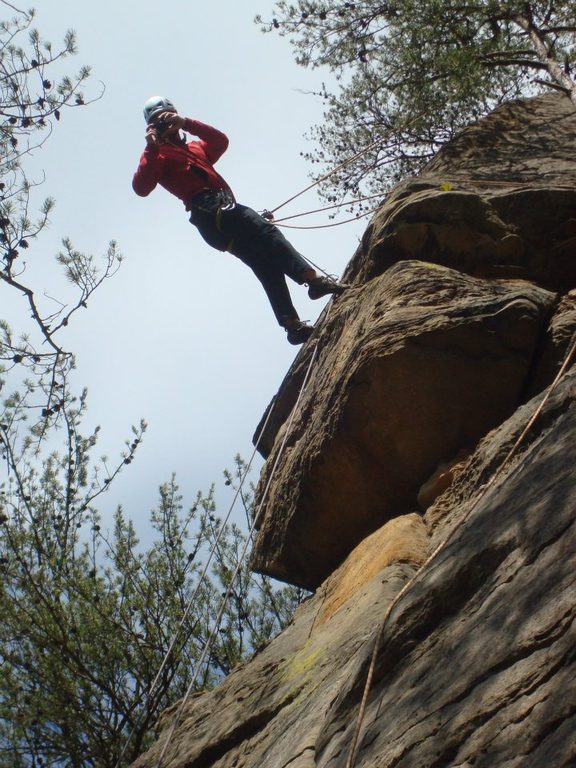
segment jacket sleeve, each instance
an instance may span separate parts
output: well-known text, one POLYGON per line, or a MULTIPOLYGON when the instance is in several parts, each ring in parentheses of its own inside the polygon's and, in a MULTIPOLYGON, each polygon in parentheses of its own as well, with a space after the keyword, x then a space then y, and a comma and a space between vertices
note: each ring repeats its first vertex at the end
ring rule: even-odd
POLYGON ((151 146, 147 146, 141 156, 138 168, 133 178, 132 185, 135 192, 140 196, 148 196, 156 186, 161 175, 164 163, 163 159, 160 155, 157 148, 151 146))
POLYGON ((194 119, 186 118, 184 124, 184 130, 200 138, 207 158, 211 164, 216 162, 228 148, 229 140, 225 134, 213 127, 194 119))

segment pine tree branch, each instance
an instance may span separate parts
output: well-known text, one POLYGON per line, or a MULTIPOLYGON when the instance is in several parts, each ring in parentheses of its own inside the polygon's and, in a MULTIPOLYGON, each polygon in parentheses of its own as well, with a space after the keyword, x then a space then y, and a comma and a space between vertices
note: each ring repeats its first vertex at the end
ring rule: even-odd
POLYGON ((548 80, 543 80, 539 78, 535 78, 533 82, 537 84, 542 86, 547 87, 560 92, 569 97, 570 93, 568 89, 552 81, 548 80))
POLYGON ((20 13, 28 17, 29 15, 7 1, 9 0, 0 0, 3 4, 10 8, 14 11, 18 13, 20 13))
POLYGON ((26 296, 31 310, 32 316, 40 329, 45 340, 59 356, 70 357, 71 353, 67 353, 60 347, 56 343, 53 339, 51 329, 45 323, 40 314, 36 304, 34 292, 29 288, 16 280, 5 270, 0 273, 0 279, 12 287, 20 291, 26 296))
POLYGON ((516 66, 542 70, 548 70, 547 65, 537 60, 531 59, 522 59, 499 57, 497 59, 482 56, 478 58, 482 66, 495 68, 505 66, 516 66))
POLYGON ((540 35, 554 34, 572 33, 576 32, 576 26, 557 26, 553 27, 540 28, 540 35))

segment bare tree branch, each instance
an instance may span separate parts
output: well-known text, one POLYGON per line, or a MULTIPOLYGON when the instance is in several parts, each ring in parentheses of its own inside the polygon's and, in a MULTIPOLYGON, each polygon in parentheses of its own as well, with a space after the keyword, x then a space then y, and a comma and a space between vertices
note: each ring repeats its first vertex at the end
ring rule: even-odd
POLYGON ((530 18, 518 14, 515 18, 516 23, 525 30, 533 44, 535 50, 541 63, 549 73, 553 81, 565 91, 576 107, 576 84, 566 73, 560 65, 552 56, 546 45, 545 41, 541 32, 536 26, 530 18))

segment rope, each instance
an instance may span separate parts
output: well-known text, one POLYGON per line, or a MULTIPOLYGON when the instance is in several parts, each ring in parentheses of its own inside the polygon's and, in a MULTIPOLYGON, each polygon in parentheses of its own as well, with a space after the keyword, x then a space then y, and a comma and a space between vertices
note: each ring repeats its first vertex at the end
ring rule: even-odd
MULTIPOLYGON (((334 227, 354 221, 357 221, 379 210, 380 206, 379 206, 361 214, 357 214, 356 216, 342 221, 324 225, 302 226, 282 224, 276 224, 280 227, 292 229, 305 230, 321 229, 334 227)), ((305 213, 300 215, 306 215, 305 213)))
MULTIPOLYGON (((311 210, 278 219, 271 219, 275 225, 295 229, 319 229, 337 226, 357 220, 377 211, 380 206, 362 214, 358 214, 352 218, 331 224, 314 226, 301 226, 289 225, 282 223, 290 220, 343 207, 386 196, 382 193, 372 195, 362 196, 358 198, 340 203, 311 210)), ((538 183, 533 181, 482 179, 478 179, 467 177, 441 175, 447 182, 494 186, 503 186, 507 187, 522 186, 545 189, 554 188, 574 190, 576 185, 553 183, 555 184, 538 183)), ((271 211, 264 212, 272 214, 286 203, 271 211)), ((424 181, 426 176, 421 177, 424 181)), ((325 178, 331 174, 326 174, 325 178)), ((288 202, 296 198, 291 198, 288 202)))
POLYGON ((274 219, 274 224, 278 226, 278 223, 301 217, 334 209, 343 207, 347 205, 351 205, 373 199, 385 196, 381 193, 360 197, 355 199, 308 211, 284 217, 280 219, 274 219))
POLYGON ((385 140, 385 137, 380 137, 369 145, 341 163, 300 191, 270 211, 269 213, 273 214, 285 206, 322 182, 326 179, 357 159, 385 140))
MULTIPOLYGON (((173 721, 156 764, 156 768, 162 768, 163 761, 175 731, 180 723, 186 705, 198 676, 198 674, 210 651, 235 581, 242 567, 251 538, 259 519, 259 512, 265 502, 280 459, 283 453, 300 400, 309 380, 311 371, 317 356, 318 348, 317 343, 307 368, 306 373, 288 421, 286 429, 261 500, 256 511, 242 550, 235 570, 231 577, 229 586, 222 600, 211 632, 207 640, 200 658, 196 664, 193 676, 178 709, 176 716, 173 721)), ((273 409, 269 409, 269 417, 273 409)), ((264 427, 260 434, 264 433, 264 427)))
POLYGON ((539 416, 551 395, 564 375, 576 352, 576 333, 575 333, 560 369, 545 395, 524 429, 502 462, 470 508, 467 514, 453 530, 444 542, 437 546, 418 571, 404 586, 396 596, 389 606, 379 627, 375 640, 369 668, 349 753, 345 768, 353 768, 357 752, 360 733, 365 715, 368 697, 372 683, 378 654, 383 633, 392 611, 409 590, 419 573, 430 564, 433 559, 450 543, 456 533, 467 521, 474 510, 489 490, 494 484, 502 471, 523 442, 527 434, 539 416))
MULTIPOLYGON (((270 211, 266 211, 266 213, 274 214, 277 211, 302 195, 345 167, 388 139, 388 136, 381 136, 361 150, 338 165, 317 179, 309 185, 270 211)), ((400 136, 409 128, 416 123, 423 117, 425 117, 425 113, 415 115, 413 119, 407 122, 398 132, 400 136)))
POLYGON ((137 729, 141 724, 145 715, 149 713, 150 704, 155 693, 161 676, 169 660, 177 641, 206 577, 209 566, 218 547, 224 531, 239 496, 256 454, 262 437, 268 424, 273 408, 273 401, 256 441, 248 463, 243 473, 227 513, 215 539, 195 589, 187 604, 181 619, 172 637, 159 669, 146 695, 144 706, 132 729, 116 762, 115 768, 120 768, 121 762, 137 729))
MULTIPOLYGON (((364 213, 360 213, 353 217, 345 220, 324 225, 304 226, 290 225, 282 223, 293 219, 341 207, 385 196, 382 194, 365 196, 346 202, 312 210, 279 219, 272 222, 277 226, 291 229, 308 230, 329 228, 359 220, 379 210, 380 205, 364 213)), ((494 186, 515 187, 525 187, 547 189, 560 189, 575 190, 575 185, 554 183, 553 185, 531 181, 483 179, 441 175, 447 182, 454 183, 494 186)), ((279 207, 267 213, 271 213, 283 206, 279 207)), ((420 177, 425 180, 425 175, 420 177)), ((295 198, 291 198, 288 202, 295 198)))
MULTIPOLYGON (((321 176, 310 184, 274 208, 269 211, 264 211, 264 214, 270 214, 273 219, 273 214, 311 189, 318 185, 386 140, 388 137, 382 136, 377 139, 321 176)), ((444 177, 449 180, 460 181, 468 183, 509 186, 510 182, 498 180, 479 180, 446 176, 444 177)), ((416 116, 404 126, 404 131, 419 120, 425 113, 416 116)), ((516 185, 525 186, 539 186, 533 182, 525 181, 511 182, 516 185)), ((555 188, 559 188, 574 189, 574 185, 553 184, 555 188)), ((540 185, 545 189, 548 185, 544 183, 540 185)), ((350 219, 343 223, 347 223, 354 219, 350 219)), ((324 226, 338 226, 336 224, 324 226)))

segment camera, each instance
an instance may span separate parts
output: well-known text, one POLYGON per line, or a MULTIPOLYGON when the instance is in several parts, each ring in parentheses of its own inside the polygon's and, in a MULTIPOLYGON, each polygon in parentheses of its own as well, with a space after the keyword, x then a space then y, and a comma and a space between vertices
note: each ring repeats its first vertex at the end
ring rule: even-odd
POLYGON ((154 128, 156 132, 160 134, 164 132, 168 128, 170 124, 170 119, 161 117, 154 124, 154 128))

